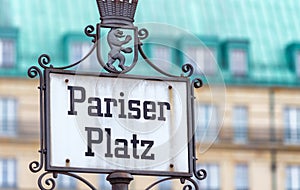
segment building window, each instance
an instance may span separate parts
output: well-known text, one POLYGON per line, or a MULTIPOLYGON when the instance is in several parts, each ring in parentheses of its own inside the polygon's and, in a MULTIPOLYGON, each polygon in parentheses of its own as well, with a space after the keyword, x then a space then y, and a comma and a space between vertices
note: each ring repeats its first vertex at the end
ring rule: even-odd
POLYGON ((300 77, 300 43, 298 42, 293 42, 286 47, 285 52, 287 60, 288 66, 291 72, 295 74, 299 79, 300 77))
POLYGON ((100 177, 99 182, 99 186, 100 190, 106 190, 111 189, 111 185, 106 179, 107 176, 103 174, 101 174, 100 177))
POLYGON ((162 45, 151 45, 151 61, 157 66, 164 71, 168 71, 171 69, 172 65, 172 49, 169 47, 162 45))
POLYGON ((17 126, 17 103, 15 99, 9 98, 0 98, 0 136, 7 136, 14 135, 16 134, 17 126))
POLYGON ((297 51, 295 54, 295 61, 296 73, 299 78, 300 76, 300 51, 297 51))
POLYGON ((17 180, 16 179, 16 172, 17 168, 16 165, 16 161, 13 159, 0 159, 0 187, 3 188, 11 188, 16 187, 17 180))
POLYGON ((285 108, 284 113, 284 117, 285 135, 285 142, 288 143, 296 143, 296 144, 300 143, 300 108, 285 108))
POLYGON ((16 60, 15 62, 16 56, 16 44, 14 39, 12 38, 0 38, 0 68, 10 68, 14 67, 16 60))
POLYGON ((219 165, 217 164, 200 164, 196 167, 200 169, 205 169, 208 175, 207 176, 205 179, 201 181, 197 180, 198 186, 199 184, 199 189, 204 190, 219 190, 221 189, 220 180, 220 176, 219 165))
POLYGON ((212 47, 191 46, 190 46, 188 48, 187 46, 186 52, 185 52, 187 56, 185 58, 185 63, 189 63, 193 65, 195 69, 196 73, 202 73, 206 75, 212 75, 216 73, 217 68, 217 64, 216 60, 217 54, 216 48, 212 47))
POLYGON ((289 190, 299 190, 300 188, 300 166, 287 166, 286 169, 286 185, 285 183, 286 188, 284 189, 289 190))
POLYGON ((67 190, 76 189, 76 180, 73 178, 69 176, 65 175, 58 175, 57 182, 57 186, 59 190, 67 190))
POLYGON ((248 138, 248 111, 246 106, 235 106, 233 109, 233 124, 234 138, 234 142, 239 143, 246 143, 248 138))
POLYGON ((232 76, 237 77, 244 77, 248 75, 249 71, 249 42, 248 40, 238 39, 232 39, 234 40, 229 40, 225 41, 222 45, 223 59, 223 65, 224 69, 229 69, 230 72, 232 76))
POLYGON ((247 54, 246 50, 242 49, 232 49, 229 54, 230 58, 229 59, 230 65, 230 69, 231 73, 235 76, 242 76, 246 75, 248 71, 248 67, 247 54))
POLYGON ((248 190, 249 188, 248 175, 249 177, 248 172, 248 166, 245 164, 237 164, 235 168, 235 190, 248 190))
MULTIPOLYGON (((69 59, 70 63, 74 63, 79 61, 83 58, 88 54, 92 47, 92 44, 88 42, 82 41, 70 41, 69 44, 69 59)), ((97 60, 96 55, 97 54, 93 53, 88 57, 80 64, 79 65, 79 69, 85 70, 89 70, 95 68, 96 65, 97 67, 97 60)))
POLYGON ((197 142, 213 142, 216 138, 218 134, 219 129, 218 122, 218 118, 217 107, 213 105, 206 104, 202 104, 202 105, 197 106, 196 113, 196 129, 195 138, 197 142))

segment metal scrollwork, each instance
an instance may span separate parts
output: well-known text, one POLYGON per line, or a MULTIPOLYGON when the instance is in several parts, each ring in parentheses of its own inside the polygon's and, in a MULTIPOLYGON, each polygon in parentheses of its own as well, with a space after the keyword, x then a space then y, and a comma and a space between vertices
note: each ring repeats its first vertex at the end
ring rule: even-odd
MULTIPOLYGON (((138 30, 137 28, 132 25, 127 25, 125 26, 112 24, 106 25, 98 23, 95 27, 89 24, 84 31, 87 37, 91 37, 94 44, 86 55, 78 61, 69 65, 60 67, 55 67, 50 63, 51 61, 50 56, 46 54, 42 54, 38 59, 38 63, 40 67, 35 66, 30 67, 27 74, 31 78, 39 77, 40 81, 39 91, 40 95, 39 99, 40 103, 40 148, 39 152, 40 156, 40 160, 31 162, 29 166, 30 171, 34 173, 40 172, 44 166, 44 164, 48 162, 46 157, 47 153, 47 136, 45 133, 46 129, 45 118, 45 80, 42 72, 40 68, 47 69, 58 69, 65 70, 76 66, 85 60, 96 50, 97 60, 104 70, 105 69, 108 73, 117 74, 124 74, 132 70, 135 66, 138 60, 139 53, 143 59, 155 70, 162 75, 169 77, 183 77, 190 78, 194 73, 194 67, 190 64, 184 64, 181 69, 183 73, 179 76, 171 74, 163 70, 159 65, 155 65, 146 55, 142 47, 143 43, 140 41, 146 39, 149 35, 148 29, 143 28, 138 30), (101 44, 99 40, 101 27, 110 29, 107 38, 107 42, 110 49, 109 53, 104 56, 108 57, 106 61, 103 60, 101 49, 101 44), (133 53, 134 55, 131 64, 125 63, 126 59, 123 53, 133 53), (125 46, 129 46, 130 44, 134 46, 133 48, 129 47, 122 47, 125 46), (113 66, 118 60, 118 67, 113 66), (129 32, 133 35, 124 35, 129 32), (123 33, 126 29, 128 32, 123 33)), ((75 178, 88 186, 91 190, 97 190, 94 186, 85 179, 72 173, 59 171, 59 173, 47 171, 38 177, 38 185, 41 190, 53 190, 56 185, 56 179, 58 175, 66 175, 75 178)), ((149 190, 159 184, 169 180, 180 180, 184 190, 193 190, 191 189, 199 190, 198 183, 193 179, 189 177, 166 177, 155 182, 145 189, 149 190), (189 183, 185 184, 187 180, 189 183)), ((196 170, 196 152, 193 150, 193 173, 196 179, 201 180, 205 179, 208 175, 204 169, 196 170)), ((199 88, 203 86, 203 82, 200 78, 196 78, 191 81, 191 94, 192 100, 190 100, 191 106, 194 107, 194 88, 199 88)), ((195 149, 195 140, 193 135, 192 138, 193 148, 195 149)), ((193 130, 194 132, 194 121, 192 121, 193 130)))
POLYGON ((207 176, 207 174, 206 170, 202 169, 199 170, 195 172, 194 173, 195 177, 200 180, 204 180, 207 176))
POLYGON ((94 44, 87 54, 80 60, 70 65, 63 67, 55 67, 55 69, 62 69, 62 70, 71 68, 76 66, 88 58, 92 53, 95 49, 96 48, 96 44, 94 44))
MULTIPOLYGON (((44 81, 43 76, 41 71, 38 67, 34 66, 33 66, 29 68, 27 73, 30 78, 37 78, 35 77, 39 76, 39 81, 40 83, 38 88, 39 88, 39 102, 41 107, 40 112, 40 151, 39 149, 40 157, 40 161, 34 161, 29 164, 29 168, 31 172, 35 173, 39 172, 43 168, 44 162, 44 122, 43 103, 44 85, 44 81)), ((47 61, 51 60, 46 58, 48 57, 46 55, 45 58, 41 57, 40 56, 39 63, 43 63, 47 64, 47 61)))
MULTIPOLYGON (((84 31, 85 33, 88 37, 92 37, 93 39, 92 41, 94 44, 89 51, 83 58, 76 62, 66 66, 60 67, 54 67, 53 65, 49 65, 51 61, 50 56, 46 54, 42 54, 38 59, 38 62, 41 67, 45 69, 53 68, 56 69, 62 69, 62 70, 71 68, 76 66, 88 58, 96 48, 96 43, 98 39, 97 36, 97 34, 93 34, 93 33, 95 30, 94 26, 90 25, 88 25, 85 29, 84 31)), ((28 74, 31 78, 32 75, 33 77, 34 71, 31 71, 30 76, 28 70, 28 74)))
POLYGON ((164 181, 173 180, 174 178, 169 177, 167 178, 161 179, 155 182, 146 188, 145 190, 149 190, 156 186, 157 185, 164 182, 164 181))
POLYGON ((41 70, 37 67, 35 66, 33 66, 29 68, 27 73, 30 78, 34 78, 38 76, 41 77, 42 75, 41 70))
MULTIPOLYGON (((168 77, 178 77, 178 76, 170 74, 160 69, 159 67, 152 63, 145 53, 142 48, 142 43, 139 43, 138 45, 138 49, 140 54, 145 61, 154 69, 158 72, 168 77)), ((194 71, 194 69, 192 65, 190 64, 184 64, 182 67, 182 71, 185 73, 187 73, 187 75, 180 75, 183 77, 189 77, 193 75, 194 71)), ((147 30, 140 30, 139 33, 144 34, 146 36, 148 36, 148 34, 147 30)), ((143 39, 145 38, 140 38, 143 39)))
POLYGON ((41 158, 40 162, 36 161, 34 161, 29 164, 29 168, 31 172, 36 173, 40 171, 41 171, 41 170, 43 167, 43 163, 42 156, 39 158, 41 158))
POLYGON ((183 190, 192 190, 192 186, 191 185, 187 185, 183 187, 183 190))
POLYGON ((182 66, 182 70, 184 73, 188 73, 189 74, 185 77, 191 77, 193 75, 194 71, 194 67, 190 64, 185 64, 182 66))
MULTIPOLYGON (((192 150, 193 158, 193 172, 195 177, 199 180, 204 180, 207 176, 207 172, 203 169, 197 170, 196 165, 197 167, 197 161, 196 152, 195 148, 196 150, 195 134, 193 134, 192 136, 193 152, 192 150)), ((195 78, 194 80, 193 78, 191 85, 195 88, 201 88, 203 85, 203 81, 199 78, 195 78)), ((193 109, 194 107, 195 102, 194 104, 195 99, 194 92, 193 88, 191 88, 191 96, 192 94, 191 105, 193 109)), ((192 131, 195 131, 195 116, 193 111, 192 114, 192 131)))
POLYGON ((155 182, 146 188, 145 190, 149 190, 153 188, 161 183, 166 182, 164 181, 176 180, 180 180, 180 183, 183 184, 183 188, 181 189, 186 190, 192 190, 194 186, 194 188, 195 190, 199 190, 199 187, 196 181, 191 178, 182 178, 166 177, 168 178, 161 179, 155 182), (184 185, 184 184, 185 184, 186 181, 188 181, 192 184, 188 184, 184 185))
POLYGON ((75 174, 71 173, 59 173, 45 172, 39 177, 38 181, 38 185, 41 190, 53 190, 56 186, 56 180, 55 180, 58 176, 59 175, 64 175, 72 177, 80 181, 86 185, 92 190, 96 190, 96 188, 89 182, 83 178, 75 174), (45 178, 47 175, 51 175, 52 173, 52 176, 51 177, 45 178))
POLYGON ((197 182, 191 178, 184 178, 184 180, 181 180, 181 182, 183 185, 185 180, 186 180, 190 182, 191 184, 192 182, 192 185, 190 184, 185 185, 183 188, 183 190, 192 190, 194 185, 195 189, 195 190, 199 190, 199 187, 197 182))
POLYGON ((159 67, 152 63, 145 53, 142 48, 142 45, 140 44, 138 44, 138 49, 140 54, 145 61, 154 69, 158 72, 166 76, 171 77, 178 77, 178 76, 170 74, 160 69, 159 67))
POLYGON ((195 78, 192 82, 192 83, 195 89, 196 88, 201 88, 203 85, 203 81, 199 78, 195 78))
POLYGON ((53 190, 55 188, 56 184, 54 177, 55 178, 58 176, 55 174, 50 172, 46 172, 42 174, 38 179, 38 185, 41 190, 53 190), (45 179, 44 180, 45 176, 46 176, 50 174, 53 174, 53 176, 45 179))
POLYGON ((96 44, 94 44, 88 53, 80 60, 72 64, 66 66, 60 67, 55 67, 52 65, 48 66, 46 65, 50 64, 50 60, 51 62, 50 56, 46 54, 42 54, 38 59, 38 62, 41 67, 45 69, 53 68, 54 69, 62 69, 62 70, 71 68, 76 66, 82 62, 90 56, 95 49, 96 48, 96 44))
POLYGON ((86 185, 92 190, 96 190, 96 188, 89 182, 85 179, 75 174, 71 173, 60 173, 60 174, 69 176, 75 178, 80 181, 86 185))
MULTIPOLYGON (((137 61, 137 53, 139 52, 143 59, 154 69, 158 72, 168 77, 178 77, 178 76, 166 72, 151 62, 145 53, 142 48, 143 43, 140 41, 146 39, 149 35, 148 29, 143 28, 138 30, 134 32, 135 37, 134 38, 128 35, 124 36, 121 27, 110 27, 111 29, 108 34, 107 41, 111 49, 108 55, 108 61, 106 62, 102 61, 101 49, 99 40, 101 24, 97 24, 96 30, 94 26, 90 25, 87 26, 84 31, 87 36, 93 38, 92 41, 94 44, 91 48, 89 52, 80 60, 72 64, 62 67, 55 67, 52 65, 50 65, 51 60, 49 55, 43 54, 39 57, 38 62, 41 67, 45 69, 49 68, 62 69, 68 69, 76 66, 82 62, 91 55, 96 48, 97 55, 97 59, 100 64, 107 72, 116 74, 125 73, 129 72, 135 65, 137 61), (125 66, 125 56, 121 53, 131 53, 134 52, 135 56, 134 60, 131 66, 125 66), (134 50, 130 47, 123 48, 122 46, 130 42, 133 38, 136 50, 134 50), (118 65, 121 70, 117 70, 113 65, 116 60, 120 61, 118 65), (120 40, 121 36, 126 38, 124 40, 120 40)), ((190 64, 185 64, 181 67, 184 74, 180 75, 183 77, 188 77, 192 76, 194 72, 194 67, 190 64)))
POLYGON ((48 66, 46 65, 50 64, 51 60, 49 55, 45 54, 43 54, 38 58, 38 62, 41 67, 45 69, 48 68, 53 68, 53 65, 48 66))
POLYGON ((88 25, 85 29, 84 31, 85 33, 88 37, 92 37, 93 38, 92 42, 95 43, 97 42, 97 34, 93 34, 94 30, 95 32, 95 27, 92 25, 88 25))
POLYGON ((138 31, 138 36, 140 40, 142 40, 146 39, 149 35, 149 33, 147 29, 143 28, 138 31))

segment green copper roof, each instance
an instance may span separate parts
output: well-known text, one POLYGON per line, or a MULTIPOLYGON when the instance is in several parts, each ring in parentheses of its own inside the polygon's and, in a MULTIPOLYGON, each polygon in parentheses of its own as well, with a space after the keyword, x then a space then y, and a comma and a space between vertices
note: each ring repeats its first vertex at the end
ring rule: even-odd
MULTIPOLYGON (((200 36, 217 36, 220 42, 230 39, 247 39, 250 43, 250 62, 251 71, 249 75, 250 79, 254 79, 255 83, 273 84, 294 83, 296 82, 295 74, 289 69, 285 55, 285 49, 291 42, 300 41, 300 3, 296 0, 220 0, 140 0, 135 19, 135 23, 152 22, 156 22, 174 25, 200 36)), ((18 68, 24 76, 26 70, 30 65, 35 64, 38 56, 43 53, 49 54, 53 60, 53 64, 64 64, 63 36, 69 33, 83 33, 85 26, 90 24, 95 25, 99 20, 99 15, 95 0, 25 0, 21 1, 17 0, 0 0, 0 27, 8 27, 17 28, 19 32, 19 59, 18 68)), ((159 34, 159 28, 155 31, 149 31, 153 34, 159 34)), ((227 76, 226 71, 224 71, 225 79, 227 76)), ((241 82, 246 84, 246 80, 241 82)))
POLYGON ((33 0, 20 1, 14 0, 10 0, 8 3, 11 8, 10 15, 10 21, 9 26, 19 28, 20 33, 19 34, 19 51, 21 63, 18 63, 22 69, 26 70, 29 65, 35 64, 37 59, 40 54, 45 53, 49 54, 54 62, 62 62, 62 55, 63 51, 62 44, 63 35, 66 33, 75 32, 82 32, 86 25, 97 23, 99 19, 95 2, 90 1, 68 0, 49 0, 45 1, 33 0))
POLYGON ((245 38, 251 40, 252 54, 252 59, 254 63, 259 65, 270 64, 278 65, 284 62, 283 52, 286 45, 291 42, 300 39, 300 24, 298 18, 300 18, 300 3, 296 0, 279 1, 277 0, 253 0, 249 1, 233 0, 182 0, 178 1, 164 0, 152 0, 150 1, 142 1, 136 14, 137 22, 153 21, 154 22, 161 22, 173 25, 186 29, 198 35, 217 36, 221 39, 234 38, 245 38))

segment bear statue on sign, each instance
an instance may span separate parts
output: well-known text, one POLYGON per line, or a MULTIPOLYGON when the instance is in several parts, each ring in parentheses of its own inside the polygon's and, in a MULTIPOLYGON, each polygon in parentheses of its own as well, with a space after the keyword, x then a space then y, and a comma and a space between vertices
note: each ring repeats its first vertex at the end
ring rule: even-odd
POLYGON ((108 34, 107 39, 107 41, 111 49, 109 53, 108 54, 108 59, 107 66, 111 69, 116 71, 116 69, 113 65, 116 60, 120 61, 118 66, 123 70, 124 70, 128 67, 125 66, 125 57, 121 52, 121 51, 125 53, 130 53, 132 52, 132 48, 128 47, 127 48, 123 48, 122 46, 128 43, 132 40, 132 37, 129 35, 127 35, 124 41, 119 40, 124 37, 125 37, 125 36, 122 31, 116 28, 112 28, 108 34))

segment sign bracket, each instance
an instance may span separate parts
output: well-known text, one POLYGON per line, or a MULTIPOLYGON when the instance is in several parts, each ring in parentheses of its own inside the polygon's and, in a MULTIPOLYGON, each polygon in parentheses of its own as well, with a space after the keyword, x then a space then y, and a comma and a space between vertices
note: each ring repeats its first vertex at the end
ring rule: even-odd
MULTIPOLYGON (((90 50, 81 60, 66 66, 61 66, 57 67, 51 64, 50 56, 46 54, 42 54, 38 59, 39 66, 31 66, 28 70, 28 76, 31 78, 39 78, 39 82, 40 122, 40 136, 39 161, 34 161, 29 164, 29 168, 31 172, 36 173, 40 172, 44 167, 45 171, 38 179, 38 185, 41 190, 54 189, 56 185, 55 180, 59 174, 72 177, 87 185, 92 190, 96 189, 90 182, 76 174, 72 173, 66 169, 49 169, 47 166, 49 162, 48 158, 50 153, 49 147, 49 134, 47 134, 49 116, 47 111, 50 105, 48 100, 49 96, 47 89, 49 88, 47 81, 49 70, 59 71, 64 73, 84 62, 92 53, 96 51, 97 61, 106 72, 99 75, 118 76, 124 76, 136 66, 138 59, 138 54, 142 57, 144 61, 156 71, 167 78, 176 78, 180 80, 185 79, 189 81, 195 71, 191 64, 184 64, 181 69, 183 73, 179 76, 168 73, 153 63, 147 56, 143 49, 143 45, 142 40, 146 39, 150 34, 146 28, 139 29, 133 25, 133 19, 112 17, 105 16, 105 12, 100 12, 101 17, 101 23, 96 24, 96 28, 89 24, 84 31, 87 36, 92 38, 93 45, 90 50), (125 38, 122 44, 119 44, 117 49, 110 45, 111 50, 106 61, 104 61, 101 51, 100 34, 102 28, 110 29, 108 34, 117 33, 125 38), (133 58, 132 63, 128 63, 124 55, 125 54, 133 54, 133 58), (125 29, 131 31, 133 35, 122 36, 125 29), (133 41, 133 48, 125 46, 131 41, 133 41), (114 65, 118 62, 118 67, 114 65), (110 53, 118 51, 116 53, 110 53)), ((194 176, 197 180, 202 180, 206 178, 207 174, 204 169, 197 169, 196 164, 195 138, 194 135, 195 128, 194 117, 194 88, 199 88, 203 86, 201 78, 194 78, 189 85, 187 96, 187 100, 189 105, 188 109, 189 115, 187 120, 190 125, 188 130, 189 148, 188 146, 190 170, 188 173, 183 173, 180 177, 180 173, 172 174, 172 172, 164 174, 165 178, 157 181, 150 185, 145 189, 149 190, 159 184, 169 180, 180 180, 184 190, 189 189, 193 187, 197 190, 199 189, 197 182, 191 177, 194 176), (191 182, 187 185, 184 185, 186 181, 191 182)), ((112 190, 127 190, 130 182, 133 178, 130 173, 108 170, 112 172, 101 172, 110 174, 107 179, 112 185, 112 190)), ((103 8, 102 3, 112 3, 117 2, 126 5, 130 1, 113 1, 109 0, 105 1, 101 0, 97 0, 99 9, 103 8)), ((107 43, 111 44, 116 42, 116 39, 108 38, 107 43)), ((136 8, 137 0, 132 0, 133 7, 136 8)), ((157 174, 159 177, 159 172, 152 172, 152 175, 157 174)), ((86 172, 83 168, 82 173, 91 173, 93 172, 86 172)), ((146 175, 146 171, 140 173, 146 175)), ((139 172, 133 172, 133 174, 139 174, 139 172)), ((102 173, 96 171, 94 173, 102 173)))

